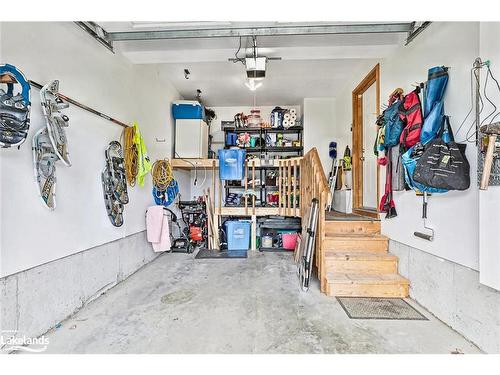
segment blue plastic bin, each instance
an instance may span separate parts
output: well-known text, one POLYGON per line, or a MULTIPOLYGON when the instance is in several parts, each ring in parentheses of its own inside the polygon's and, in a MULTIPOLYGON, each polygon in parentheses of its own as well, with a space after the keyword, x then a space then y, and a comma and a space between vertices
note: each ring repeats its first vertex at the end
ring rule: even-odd
POLYGON ((225 227, 227 239, 227 243, 228 251, 247 251, 250 246, 250 235, 251 225, 249 221, 225 221, 225 227))
POLYGON ((242 180, 244 177, 244 163, 246 155, 246 151, 242 149, 218 149, 219 165, 219 172, 221 180, 242 180))
POLYGON ((228 132, 226 135, 226 145, 231 146, 236 146, 237 136, 237 134, 236 133, 228 132))
POLYGON ((174 101, 172 104, 172 112, 174 119, 204 119, 204 108, 199 102, 195 101, 188 101, 182 100, 184 101, 174 101))

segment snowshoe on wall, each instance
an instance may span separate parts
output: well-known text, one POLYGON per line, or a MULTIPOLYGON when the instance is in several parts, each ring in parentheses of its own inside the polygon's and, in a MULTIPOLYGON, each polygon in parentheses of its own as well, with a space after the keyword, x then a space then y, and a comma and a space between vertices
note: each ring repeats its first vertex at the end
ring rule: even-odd
POLYGON ((102 179, 103 191, 105 204, 108 216, 111 222, 115 227, 119 227, 123 225, 123 217, 124 205, 116 198, 115 193, 113 189, 113 184, 111 176, 111 173, 106 165, 101 175, 102 179))
POLYGON ((109 145, 105 152, 108 173, 110 173, 110 179, 112 186, 114 195, 119 202, 126 205, 129 201, 125 172, 123 155, 122 151, 122 147, 120 143, 116 141, 112 141, 109 145))
POLYGON ((124 219, 123 217, 124 205, 129 202, 125 173, 124 162, 122 155, 122 147, 120 143, 112 140, 105 151, 106 165, 101 174, 104 198, 105 204, 109 219, 114 226, 119 227, 123 225, 124 219))
POLYGON ((28 133, 30 122, 30 86, 24 75, 15 67, 8 64, 0 65, 0 84, 7 84, 7 92, 0 87, 0 147, 4 148, 13 147, 19 147, 26 139, 28 133), (19 84, 23 90, 19 93, 14 95, 14 84, 19 84))
POLYGON ((34 136, 32 142, 34 168, 35 178, 40 196, 43 202, 50 210, 54 210, 56 206, 55 194, 56 184, 56 169, 55 164, 58 159, 50 140, 47 128, 41 128, 34 136))
POLYGON ((71 162, 69 158, 69 154, 67 148, 67 139, 64 128, 69 126, 69 117, 61 113, 61 110, 68 108, 69 104, 62 101, 58 96, 59 86, 59 80, 55 80, 42 87, 40 94, 42 107, 45 117, 50 139, 53 145, 55 151, 60 160, 67 166, 71 166, 71 162))

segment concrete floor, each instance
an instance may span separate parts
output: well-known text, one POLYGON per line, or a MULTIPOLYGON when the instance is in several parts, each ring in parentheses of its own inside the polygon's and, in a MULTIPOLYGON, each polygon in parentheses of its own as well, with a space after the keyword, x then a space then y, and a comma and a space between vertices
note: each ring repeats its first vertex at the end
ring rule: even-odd
POLYGON ((449 353, 457 350, 464 353, 479 353, 478 348, 418 306, 419 310, 431 320, 421 321, 350 320, 336 300, 320 293, 316 282, 308 293, 300 292, 291 255, 280 253, 256 253, 247 259, 195 260, 193 255, 179 254, 164 254, 101 297, 87 305, 73 317, 46 335, 50 341, 47 353, 449 353))

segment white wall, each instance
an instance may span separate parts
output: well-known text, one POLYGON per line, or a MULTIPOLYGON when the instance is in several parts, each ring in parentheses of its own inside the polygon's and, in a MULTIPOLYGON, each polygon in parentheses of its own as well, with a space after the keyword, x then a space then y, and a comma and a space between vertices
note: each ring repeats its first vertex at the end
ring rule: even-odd
MULTIPOLYGON (((428 68, 439 65, 451 66, 450 78, 445 99, 445 111, 451 118, 452 125, 456 130, 469 109, 470 97, 469 93, 470 87, 469 75, 472 64, 479 52, 479 23, 433 23, 409 45, 401 48, 392 56, 381 62, 381 103, 385 102, 389 94, 397 87, 401 87, 406 91, 413 90, 412 83, 425 81, 428 68)), ((430 242, 414 237, 413 232, 422 228, 421 219, 421 198, 417 197, 414 192, 396 192, 394 197, 399 217, 382 221, 382 232, 394 240, 477 270, 479 266, 478 241, 478 189, 475 183, 476 153, 474 145, 468 145, 467 156, 471 165, 472 179, 471 188, 465 192, 451 192, 442 195, 436 194, 429 198, 428 224, 436 230, 435 240, 430 242)), ((351 92, 372 67, 367 67, 353 75, 352 80, 337 98, 336 109, 336 122, 340 125, 351 121, 352 115, 351 92)), ((344 132, 345 137, 351 142, 351 132, 344 132)), ((464 133, 456 135, 457 140, 463 139, 464 133)), ((385 182, 385 176, 381 172, 381 182, 385 182)))
MULTIPOLYGON (((490 186, 488 190, 479 192, 479 251, 480 282, 496 289, 500 290, 500 196, 500 186, 490 186)), ((500 50, 498 42, 498 35, 500 35, 500 23, 481 23, 480 28, 480 55, 483 61, 490 59, 492 63, 491 69, 496 78, 500 77, 500 50)), ((495 89, 488 89, 488 95, 496 104, 500 103, 500 93, 495 89)), ((491 112, 491 108, 486 108, 483 113, 486 114, 491 112)), ((484 78, 485 74, 482 74, 484 85, 484 78)))
MULTIPOLYGON (((39 99, 39 90, 32 89, 31 126, 27 141, 20 148, 0 150, 1 196, 1 243, 0 276, 4 276, 54 260, 144 230, 144 214, 146 207, 152 204, 150 176, 146 178, 146 187, 129 189, 130 202, 125 209, 125 225, 120 228, 113 227, 109 221, 104 206, 100 174, 104 164, 104 150, 109 142, 120 138, 122 128, 72 105, 66 112, 70 119, 70 126, 67 130, 72 167, 68 168, 60 164, 57 168, 57 209, 52 213, 41 204, 34 181, 30 141, 35 131, 44 125, 39 99)), ((170 143, 155 143, 155 137, 170 139, 172 126, 170 111, 170 101, 180 96, 169 82, 160 78, 155 67, 134 66, 118 55, 109 52, 73 23, 3 23, 1 38, 2 60, 20 68, 28 78, 43 84, 53 79, 59 79, 61 92, 79 101, 126 122, 138 121, 153 161, 157 158, 170 157, 170 143)))
POLYGON ((304 112, 304 152, 308 152, 311 148, 316 147, 318 151, 323 167, 327 176, 330 170, 331 164, 331 160, 329 156, 329 144, 332 140, 337 142, 337 151, 339 156, 343 155, 344 149, 347 142, 342 138, 343 134, 336 119, 335 110, 335 98, 305 98, 303 106, 304 112))

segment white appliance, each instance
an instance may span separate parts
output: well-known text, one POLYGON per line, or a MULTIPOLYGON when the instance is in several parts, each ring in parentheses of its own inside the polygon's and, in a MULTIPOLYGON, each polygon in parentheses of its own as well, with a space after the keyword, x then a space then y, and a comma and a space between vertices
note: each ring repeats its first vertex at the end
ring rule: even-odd
POLYGON ((208 158, 208 126, 202 119, 177 119, 175 123, 175 153, 174 158, 208 158))
POLYGON ((334 210, 339 212, 351 214, 352 212, 352 190, 335 190, 334 195, 334 202, 333 206, 334 210))

